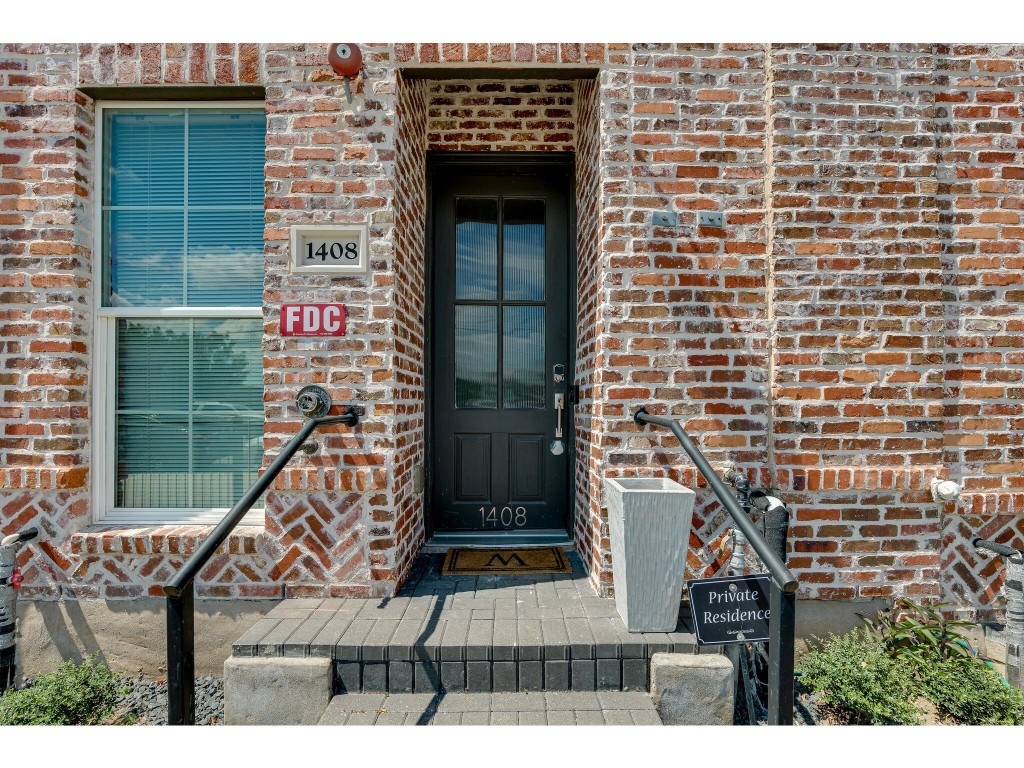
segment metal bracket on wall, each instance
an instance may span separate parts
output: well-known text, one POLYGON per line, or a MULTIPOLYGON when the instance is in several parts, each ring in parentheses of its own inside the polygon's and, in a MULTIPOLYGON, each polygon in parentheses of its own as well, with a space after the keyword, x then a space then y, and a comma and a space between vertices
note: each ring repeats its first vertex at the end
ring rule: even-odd
POLYGON ((325 416, 330 410, 332 406, 332 401, 328 392, 322 387, 315 385, 307 385, 300 390, 296 397, 296 408, 307 418, 319 418, 325 416))

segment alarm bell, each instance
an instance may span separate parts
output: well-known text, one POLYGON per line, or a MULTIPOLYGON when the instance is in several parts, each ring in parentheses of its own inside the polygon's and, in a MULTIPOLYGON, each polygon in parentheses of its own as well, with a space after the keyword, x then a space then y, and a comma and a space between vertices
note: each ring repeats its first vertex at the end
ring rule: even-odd
POLYGON ((350 86, 350 78, 357 76, 361 71, 363 60, 359 46, 353 43, 331 43, 328 52, 328 60, 335 73, 344 78, 344 85, 348 102, 352 102, 350 86))
POLYGON ((362 55, 358 46, 353 43, 335 43, 330 45, 328 53, 328 61, 337 74, 346 77, 353 77, 359 74, 363 61, 362 55))

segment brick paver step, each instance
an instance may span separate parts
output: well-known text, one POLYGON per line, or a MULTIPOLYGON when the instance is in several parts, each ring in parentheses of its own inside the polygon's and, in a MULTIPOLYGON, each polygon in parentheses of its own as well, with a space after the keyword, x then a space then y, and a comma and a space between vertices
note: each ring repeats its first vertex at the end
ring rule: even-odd
POLYGON ((405 694, 361 693, 343 694, 333 697, 319 724, 324 725, 662 725, 650 695, 644 693, 616 691, 594 692, 537 692, 529 693, 471 693, 405 694))
POLYGON ((284 600, 232 645, 235 657, 318 657, 333 659, 336 693, 487 693, 534 691, 647 691, 651 656, 659 652, 696 653, 698 648, 684 612, 674 632, 629 633, 617 614, 613 600, 596 596, 577 553, 569 553, 572 573, 522 576, 440 576, 440 555, 424 554, 417 559, 406 586, 395 597, 383 599, 348 598, 284 600))

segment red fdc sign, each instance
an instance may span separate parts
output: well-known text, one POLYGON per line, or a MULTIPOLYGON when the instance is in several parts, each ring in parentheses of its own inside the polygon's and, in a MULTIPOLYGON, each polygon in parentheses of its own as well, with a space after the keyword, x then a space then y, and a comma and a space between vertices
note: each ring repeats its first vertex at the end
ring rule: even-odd
POLYGON ((283 304, 280 310, 280 327, 282 336, 304 336, 311 337, 334 336, 344 336, 346 332, 345 306, 338 304, 283 304))

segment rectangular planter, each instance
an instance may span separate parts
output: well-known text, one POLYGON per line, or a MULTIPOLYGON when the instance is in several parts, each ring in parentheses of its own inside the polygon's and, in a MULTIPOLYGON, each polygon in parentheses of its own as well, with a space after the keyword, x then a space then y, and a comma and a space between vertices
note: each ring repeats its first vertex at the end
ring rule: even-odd
POLYGON ((695 497, 695 493, 690 489, 665 478, 605 478, 612 550, 612 566, 616 608, 629 632, 666 632, 676 630, 695 497))

